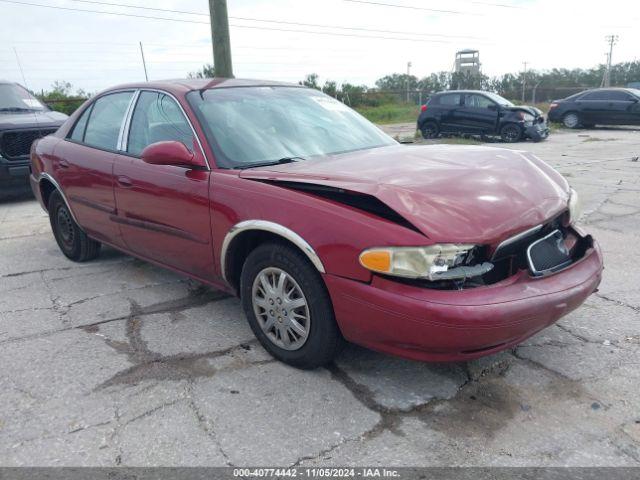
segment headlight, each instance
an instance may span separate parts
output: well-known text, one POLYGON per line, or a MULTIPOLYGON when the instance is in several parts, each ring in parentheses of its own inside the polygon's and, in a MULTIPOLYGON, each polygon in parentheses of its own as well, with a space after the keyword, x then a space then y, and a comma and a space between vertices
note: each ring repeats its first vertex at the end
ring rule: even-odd
POLYGON ((569 210, 569 218, 570 224, 575 224, 579 219, 582 213, 582 207, 577 193, 572 187, 570 191, 569 206, 568 204, 569 210))
MULTIPOLYGON (((465 244, 438 244, 425 247, 384 247, 367 249, 360 254, 359 259, 361 265, 371 271, 388 275, 409 278, 423 278, 431 280, 437 280, 443 277, 442 273, 461 265, 475 245, 465 244)), ((464 278, 470 275, 461 269, 459 277, 455 275, 446 275, 447 279, 455 278, 464 278)))
POLYGON ((535 118, 533 115, 527 113, 521 112, 519 112, 519 115, 521 119, 525 122, 533 122, 535 118))

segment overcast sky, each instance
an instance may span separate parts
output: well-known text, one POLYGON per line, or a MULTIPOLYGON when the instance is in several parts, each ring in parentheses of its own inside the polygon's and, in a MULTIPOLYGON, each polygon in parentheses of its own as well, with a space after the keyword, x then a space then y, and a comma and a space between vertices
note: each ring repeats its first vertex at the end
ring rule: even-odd
MULTIPOLYGON (((465 48, 479 48, 483 72, 490 76, 522 70, 524 60, 533 69, 588 67, 604 62, 607 34, 619 34, 619 40, 614 49, 613 62, 637 60, 640 56, 640 2, 624 0, 591 1, 570 0, 373 0, 376 4, 347 0, 228 0, 235 77, 297 81, 313 71, 322 79, 372 85, 377 78, 389 73, 406 72, 408 60, 412 62, 411 73, 419 77, 438 71, 451 69, 456 51, 465 48), (343 28, 323 28, 298 24, 316 24, 343 28), (265 20, 296 23, 270 23, 265 20)), ((212 60, 207 0, 107 0, 103 2, 203 13, 199 15, 112 6, 77 0, 0 0, 0 78, 23 82, 16 57, 17 52, 29 88, 37 91, 48 88, 55 80, 69 81, 76 87, 93 92, 123 82, 144 80, 138 42, 143 42, 150 79, 179 78, 212 60), (41 5, 152 17, 166 17, 173 21, 49 8, 41 5)))

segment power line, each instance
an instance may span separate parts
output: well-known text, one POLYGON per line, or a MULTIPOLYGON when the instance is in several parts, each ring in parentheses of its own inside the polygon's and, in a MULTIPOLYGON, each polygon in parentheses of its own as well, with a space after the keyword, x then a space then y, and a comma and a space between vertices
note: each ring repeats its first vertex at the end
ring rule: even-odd
MULTIPOLYGON (((435 40, 412 38, 395 37, 372 35, 363 35, 352 33, 323 32, 300 29, 289 29, 260 26, 255 26, 231 24, 232 27, 239 28, 286 32, 333 36, 363 38, 382 40, 389 40, 404 41, 420 43, 443 43, 447 44, 452 42, 440 40, 435 40)), ((31 6, 54 9, 77 12, 90 13, 94 13, 106 15, 127 17, 148 19, 195 24, 210 25, 210 23, 202 21, 151 16, 128 13, 116 12, 109 12, 85 9, 48 5, 12 0, 0 0, 0 2, 27 6, 31 6)))
MULTIPOLYGON (((229 16, 230 19, 245 21, 270 23, 287 25, 337 29, 340 30, 351 30, 378 33, 385 33, 433 37, 456 38, 482 40, 487 38, 472 36, 442 34, 418 32, 377 29, 366 28, 362 27, 351 27, 335 25, 308 23, 247 17, 229 16)), ((195 15, 209 17, 207 13, 159 8, 134 5, 120 3, 99 1, 95 0, 68 0, 75 2, 94 4, 99 5, 138 9, 162 12, 195 15)))
POLYGON ((415 10, 428 11, 436 13, 454 14, 465 15, 476 15, 481 16, 481 13, 477 13, 465 12, 457 10, 431 9, 433 8, 420 7, 405 5, 391 4, 387 3, 364 0, 342 0, 347 2, 372 5, 379 6, 400 8, 407 9, 415 10))

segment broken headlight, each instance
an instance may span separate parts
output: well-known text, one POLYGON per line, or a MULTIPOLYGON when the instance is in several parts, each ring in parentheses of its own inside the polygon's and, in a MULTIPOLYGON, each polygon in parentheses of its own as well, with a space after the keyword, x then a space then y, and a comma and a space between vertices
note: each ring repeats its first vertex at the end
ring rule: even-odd
POLYGON ((384 247, 367 249, 360 254, 359 260, 361 265, 371 271, 378 273, 406 278, 436 280, 450 280, 466 278, 481 275, 492 269, 493 265, 489 263, 471 266, 469 262, 472 251, 476 246, 469 244, 437 244, 425 247, 384 247))
POLYGON ((576 224, 582 213, 582 207, 577 193, 572 187, 570 191, 569 204, 568 206, 569 210, 569 220, 570 224, 576 224))

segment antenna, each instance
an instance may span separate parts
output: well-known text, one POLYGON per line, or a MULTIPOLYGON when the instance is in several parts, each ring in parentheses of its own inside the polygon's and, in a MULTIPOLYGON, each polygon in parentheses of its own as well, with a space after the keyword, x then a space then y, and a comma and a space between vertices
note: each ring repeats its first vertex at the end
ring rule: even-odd
MULTIPOLYGON (((14 45, 13 49, 19 69, 20 70, 24 86, 27 90, 30 96, 31 95, 32 95, 28 85, 26 79, 20 60, 16 47, 14 45)), ((39 121, 35 110, 32 110, 32 112, 36 125, 39 130, 39 121)))

